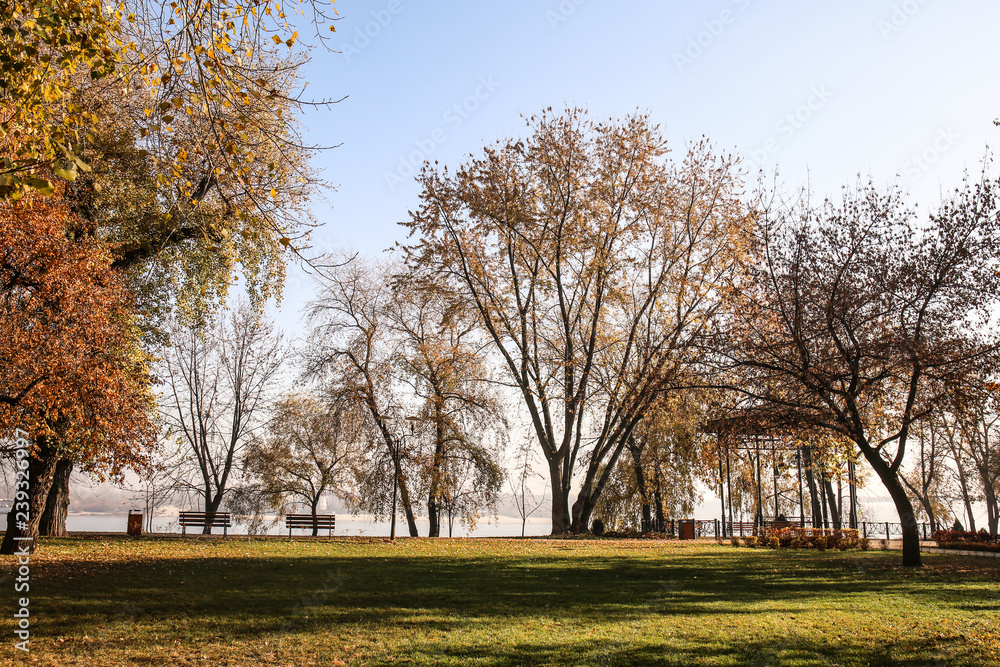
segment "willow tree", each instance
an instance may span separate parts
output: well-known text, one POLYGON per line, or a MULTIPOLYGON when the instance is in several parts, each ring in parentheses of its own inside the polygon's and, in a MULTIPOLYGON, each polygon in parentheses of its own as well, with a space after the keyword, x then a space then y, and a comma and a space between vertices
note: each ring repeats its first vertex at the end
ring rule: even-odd
POLYGON ((739 184, 733 159, 715 154, 704 141, 691 146, 680 164, 669 161, 666 140, 645 115, 634 115, 619 121, 596 122, 578 109, 556 115, 548 111, 527 120, 532 136, 488 147, 452 172, 427 166, 421 174, 421 205, 407 224, 414 242, 406 249, 410 267, 446 282, 472 306, 503 368, 505 380, 517 388, 550 471, 553 533, 587 531, 593 509, 632 432, 656 397, 678 385, 684 369, 698 361, 691 345, 715 306, 713 285, 731 268, 741 247, 739 184), (579 493, 571 504, 572 485, 580 479, 579 493))
POLYGON ((307 375, 321 383, 322 391, 329 403, 345 403, 356 407, 365 416, 362 428, 370 445, 368 464, 359 477, 359 507, 384 516, 393 498, 391 513, 395 512, 394 502, 397 490, 410 536, 417 536, 414 487, 419 483, 419 475, 413 464, 413 428, 406 418, 413 415, 406 407, 407 397, 399 385, 396 369, 398 340, 393 331, 390 307, 395 297, 391 284, 392 272, 383 264, 356 259, 342 264, 325 275, 316 300, 311 306, 309 317, 311 326, 310 339, 306 354, 307 375))
POLYGON ((433 283, 421 283, 404 274, 395 286, 395 297, 390 304, 391 325, 399 338, 397 366, 401 379, 410 386, 419 402, 416 406, 420 439, 415 445, 420 451, 418 459, 424 483, 430 537, 440 537, 442 513, 449 514, 449 528, 456 516, 472 529, 483 512, 495 509, 504 475, 498 459, 506 430, 503 406, 498 395, 489 382, 491 373, 483 352, 485 345, 468 308, 456 295, 433 283))
POLYGON ((891 496, 902 525, 904 566, 921 566, 917 520, 901 476, 914 428, 936 410, 944 409, 948 387, 966 386, 975 374, 991 374, 1000 338, 989 325, 1000 299, 1000 275, 995 271, 1000 250, 1000 205, 998 184, 984 177, 980 182, 967 182, 923 222, 895 189, 884 192, 870 185, 844 190, 842 200, 812 205, 804 198, 787 205, 768 194, 760 199, 752 253, 742 282, 734 285, 732 306, 720 321, 723 352, 744 374, 734 388, 764 405, 798 414, 805 421, 853 442, 891 496))
POLYGON ((613 491, 604 493, 598 503, 597 512, 602 518, 606 527, 633 527, 645 532, 664 532, 667 520, 690 515, 699 499, 697 488, 699 481, 709 481, 713 467, 707 445, 711 441, 701 432, 703 406, 696 392, 675 392, 653 405, 639 425, 630 436, 626 445, 626 455, 619 460, 609 483, 613 491))
MULTIPOLYGON (((251 442, 244 455, 242 464, 244 475, 253 481, 238 492, 249 499, 252 507, 257 500, 265 509, 277 509, 282 515, 295 505, 306 505, 314 516, 324 496, 329 494, 350 501, 355 495, 352 489, 353 477, 362 458, 361 418, 356 407, 346 403, 327 405, 309 394, 291 394, 280 400, 275 407, 274 418, 264 435, 251 442)), ((318 524, 311 529, 314 536, 318 534, 318 524)))

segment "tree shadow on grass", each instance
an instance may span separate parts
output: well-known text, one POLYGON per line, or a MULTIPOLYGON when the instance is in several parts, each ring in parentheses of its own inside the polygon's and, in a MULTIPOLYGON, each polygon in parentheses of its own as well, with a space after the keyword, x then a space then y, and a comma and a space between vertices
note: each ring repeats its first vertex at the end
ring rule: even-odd
MULTIPOLYGON (((674 555, 661 559, 616 556, 561 556, 451 557, 394 555, 386 558, 334 556, 158 559, 73 580, 54 578, 33 582, 38 633, 51 637, 81 637, 101 628, 108 637, 126 637, 135 630, 195 642, 233 641, 327 632, 330 628, 383 629, 423 637, 429 633, 474 632, 485 625, 505 626, 538 622, 568 622, 579 628, 650 623, 712 626, 713 619, 798 614, 815 604, 849 606, 855 596, 872 593, 904 595, 915 602, 978 612, 996 608, 997 598, 985 600, 964 581, 896 569, 894 555, 820 554, 733 551, 674 555)), ((825 664, 825 655, 842 664, 907 665, 967 664, 911 642, 878 648, 848 637, 834 646, 821 637, 785 638, 779 646, 724 637, 697 647, 658 639, 596 641, 577 631, 566 643, 549 645, 521 641, 421 647, 427 659, 499 665, 546 664, 696 664, 718 658, 725 665, 825 664)))

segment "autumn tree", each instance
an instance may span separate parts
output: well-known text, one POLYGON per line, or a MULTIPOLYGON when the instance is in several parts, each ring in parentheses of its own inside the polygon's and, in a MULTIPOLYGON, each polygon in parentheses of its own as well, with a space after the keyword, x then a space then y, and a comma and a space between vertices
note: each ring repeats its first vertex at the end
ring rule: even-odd
MULTIPOLYGON (((260 313, 245 303, 217 321, 175 321, 170 332, 172 344, 164 350, 158 372, 166 388, 161 413, 166 426, 166 437, 179 439, 185 446, 189 460, 188 473, 179 479, 181 489, 200 499, 204 513, 215 514, 222 505, 243 452, 270 421, 270 398, 277 385, 287 352, 283 339, 260 313)), ((211 527, 205 526, 204 533, 210 535, 211 527)))
MULTIPOLYGON (((100 238, 110 245, 114 266, 136 295, 137 313, 148 347, 162 342, 161 321, 172 309, 203 310, 219 307, 241 279, 245 291, 255 305, 280 295, 288 252, 282 240, 296 228, 296 235, 306 234, 310 225, 305 207, 313 185, 308 178, 308 151, 287 149, 281 158, 282 170, 252 169, 241 175, 243 185, 268 189, 274 193, 268 200, 272 216, 280 210, 287 227, 277 232, 263 216, 246 214, 231 202, 239 196, 222 181, 191 197, 176 182, 182 175, 171 162, 140 146, 150 147, 135 119, 137 105, 148 103, 141 88, 120 93, 112 105, 109 88, 82 84, 74 96, 80 105, 100 113, 105 124, 93 130, 81 153, 90 169, 77 175, 65 190, 78 222, 67 232, 75 239, 100 238)), ((49 505, 58 512, 45 512, 43 534, 65 534, 65 509, 69 502, 69 479, 76 462, 67 457, 59 462, 49 505)), ((171 150, 183 151, 206 144, 211 127, 207 120, 188 118, 185 131, 168 134, 171 150)), ((272 116, 269 132, 277 134, 283 131, 272 116)), ((290 77, 285 72, 271 82, 278 87, 290 77)), ((245 132, 240 141, 258 141, 245 132)))
POLYGON ((776 409, 797 413, 802 420, 853 442, 891 496, 903 527, 903 565, 920 566, 919 535, 912 504, 900 477, 915 424, 939 408, 948 386, 961 386, 970 372, 979 371, 999 340, 985 327, 1000 295, 1000 278, 994 270, 998 248, 997 184, 985 178, 957 189, 926 222, 920 222, 896 189, 884 192, 870 185, 844 190, 842 201, 812 205, 806 197, 787 204, 768 194, 761 197, 756 207, 755 239, 743 281, 733 283, 733 305, 719 321, 723 354, 745 373, 734 389, 776 409))
MULTIPOLYGON (((268 160, 268 152, 294 151, 305 143, 288 137, 296 128, 287 108, 311 104, 285 85, 307 59, 307 51, 292 52, 299 37, 295 22, 312 25, 321 42, 332 29, 333 1, 315 0, 286 7, 278 0, 251 3, 235 0, 208 3, 184 0, 167 5, 136 0, 105 8, 98 2, 39 2, 17 0, 0 5, 3 37, 0 41, 0 94, 5 112, 0 117, 0 140, 5 158, 0 173, 0 196, 17 197, 27 188, 50 190, 52 175, 69 180, 90 167, 80 156, 92 130, 107 121, 103 112, 80 104, 76 97, 84 80, 94 82, 128 99, 130 91, 142 90, 147 100, 138 110, 135 127, 151 140, 146 148, 171 166, 169 179, 192 199, 215 181, 241 181, 239 211, 269 217, 268 192, 244 177, 259 163, 275 172, 285 168, 268 160), (171 137, 182 135, 191 119, 209 130, 204 143, 187 150, 163 148, 174 144, 171 137), (196 180, 186 178, 192 164, 200 173, 196 180)), ((276 218, 270 218, 275 230, 281 226, 276 218)))
POLYGON ((698 500, 697 483, 707 477, 705 450, 709 440, 700 432, 701 420, 701 406, 696 394, 677 392, 657 402, 630 436, 626 444, 627 455, 620 458, 611 476, 608 489, 597 504, 596 512, 604 521, 605 526, 637 528, 644 532, 663 532, 667 520, 691 514, 698 500))
MULTIPOLYGON (((4 147, 0 175, 0 197, 19 198, 27 187, 49 194, 58 182, 76 217, 70 238, 100 238, 110 243, 114 269, 122 272, 135 295, 142 331, 155 337, 158 320, 175 305, 200 308, 223 301, 233 283, 242 276, 252 301, 280 295, 288 251, 302 257, 312 225, 306 205, 320 183, 308 166, 308 158, 320 148, 304 143, 296 116, 306 106, 317 106, 296 92, 306 53, 294 49, 298 35, 279 3, 223 3, 130 3, 107 11, 98 3, 7 3, 0 15, 4 30, 0 42, 0 99, 10 102, 0 114, 0 145, 4 147)), ((69 455, 59 461, 42 526, 44 534, 64 534, 70 476, 77 463, 69 455)), ((308 2, 309 19, 317 29, 327 29, 333 2, 308 2)))
POLYGON ((396 368, 401 380, 411 387, 417 400, 416 414, 420 428, 413 434, 419 438, 414 444, 426 495, 430 537, 440 537, 442 508, 473 526, 481 511, 495 508, 503 478, 498 453, 506 429, 503 406, 498 395, 489 383, 490 371, 484 357, 484 344, 469 310, 456 295, 431 282, 414 281, 407 273, 396 282, 388 313, 392 328, 399 338, 396 368))
POLYGON ((453 172, 427 166, 421 176, 421 205, 407 224, 413 243, 406 249, 412 270, 443 281, 471 305, 503 368, 504 380, 514 386, 530 418, 531 427, 549 467, 553 533, 587 531, 592 512, 630 436, 654 399, 677 385, 678 373, 696 360, 691 344, 714 307, 714 285, 731 266, 740 249, 742 211, 733 159, 716 155, 705 142, 693 144, 679 165, 668 160, 666 141, 645 115, 634 115, 619 121, 595 122, 584 111, 570 110, 559 116, 547 112, 527 120, 533 134, 528 139, 507 141, 486 149, 453 172), (575 501, 571 499, 572 486, 580 481, 575 501))
POLYGON ((1000 524, 1000 430, 1000 401, 995 383, 978 378, 960 391, 954 391, 947 402, 949 409, 936 420, 938 427, 947 441, 958 474, 958 478, 969 521, 969 530, 975 530, 975 521, 971 506, 973 497, 979 498, 985 506, 987 523, 986 528, 992 535, 997 535, 1000 524))
POLYGON ((363 428, 371 445, 368 463, 359 478, 359 507, 384 516, 396 485, 410 536, 417 536, 414 487, 419 486, 419 472, 415 471, 412 458, 414 438, 407 417, 415 416, 406 406, 411 403, 399 383, 395 370, 399 351, 398 338, 394 335, 390 307, 395 297, 392 288, 392 270, 385 265, 359 258, 339 265, 325 274, 316 299, 311 306, 309 317, 311 329, 307 352, 307 376, 319 383, 324 400, 335 403, 345 402, 358 407, 364 414, 363 428))
MULTIPOLYGON (((320 501, 328 493, 349 501, 354 495, 352 488, 354 473, 361 462, 363 441, 361 432, 362 418, 356 406, 344 402, 325 405, 315 397, 302 394, 292 394, 280 401, 276 407, 274 417, 266 432, 247 447, 243 459, 244 474, 257 483, 253 490, 265 499, 267 506, 286 512, 291 504, 306 505, 312 514, 317 514, 320 501)), ((313 526, 313 536, 319 528, 313 526)))
POLYGON ((66 238, 66 221, 73 217, 64 199, 26 195, 18 203, 0 203, 0 337, 0 426, 7 430, 21 429, 29 433, 33 441, 27 504, 28 519, 21 523, 16 514, 25 508, 15 505, 8 517, 8 526, 0 553, 13 553, 16 537, 36 537, 59 459, 70 454, 94 475, 119 478, 126 468, 142 470, 147 452, 156 440, 149 414, 153 406, 146 357, 139 344, 139 332, 132 310, 131 296, 111 267, 112 258, 103 244, 96 240, 78 243, 66 238))

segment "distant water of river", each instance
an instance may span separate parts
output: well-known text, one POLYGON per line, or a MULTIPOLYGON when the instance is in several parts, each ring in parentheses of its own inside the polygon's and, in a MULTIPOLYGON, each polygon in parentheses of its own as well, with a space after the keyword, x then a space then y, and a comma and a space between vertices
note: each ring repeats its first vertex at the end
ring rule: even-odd
MULTIPOLYGON (((126 532, 126 511, 119 514, 80 513, 68 515, 67 526, 68 531, 95 532, 126 532)), ((337 515, 335 535, 389 536, 390 526, 388 521, 377 522, 366 516, 337 515)), ((453 537, 485 537, 518 536, 522 533, 520 519, 501 517, 499 522, 489 523, 482 520, 472 532, 456 521, 453 532, 453 537)), ((549 535, 551 531, 550 519, 533 517, 527 521, 525 534, 529 536, 549 535)), ((153 532, 181 533, 176 515, 153 518, 153 532)), ((269 528, 268 535, 288 534, 282 519, 269 528)), ((405 520, 397 519, 396 536, 407 535, 405 520)), ((429 529, 428 521, 417 519, 419 535, 426 535, 429 529)), ((246 534, 245 526, 236 526, 229 531, 234 534, 246 534)), ((442 535, 447 535, 447 525, 442 527, 442 535)), ((296 530, 293 534, 302 535, 308 532, 296 530)))

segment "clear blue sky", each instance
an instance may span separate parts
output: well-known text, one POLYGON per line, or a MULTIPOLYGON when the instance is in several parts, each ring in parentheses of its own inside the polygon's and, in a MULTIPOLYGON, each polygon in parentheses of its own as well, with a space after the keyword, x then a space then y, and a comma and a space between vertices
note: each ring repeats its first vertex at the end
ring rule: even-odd
MULTIPOLYGON (((405 166, 428 157, 453 166, 486 143, 526 132, 520 115, 567 104, 587 107, 597 116, 621 116, 637 109, 648 110, 677 150, 702 135, 745 158, 748 171, 778 167, 790 187, 810 182, 817 195, 832 193, 860 173, 881 183, 900 182, 924 207, 938 201, 940 189, 954 186, 965 167, 976 170, 989 142, 1000 149, 998 69, 1000 62, 1000 4, 984 0, 918 1, 851 0, 808 2, 741 0, 600 3, 593 0, 419 3, 411 0, 337 0, 340 19, 332 42, 342 53, 313 49, 306 75, 310 97, 348 98, 328 111, 312 112, 304 118, 310 142, 343 145, 318 157, 317 165, 338 189, 313 208, 323 227, 315 236, 318 249, 346 247, 374 255, 402 237, 397 224, 417 204, 418 190, 405 166)), ((310 295, 308 283, 292 275, 282 311, 291 316, 310 295)))

